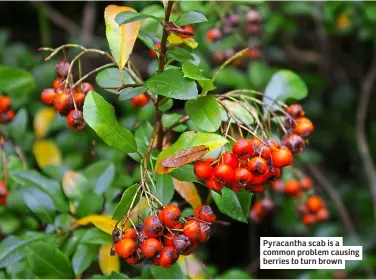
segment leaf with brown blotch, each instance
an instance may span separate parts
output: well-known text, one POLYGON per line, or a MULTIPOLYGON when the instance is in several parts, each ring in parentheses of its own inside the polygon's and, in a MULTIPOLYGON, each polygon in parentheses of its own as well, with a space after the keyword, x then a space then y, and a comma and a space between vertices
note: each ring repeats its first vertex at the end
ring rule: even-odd
POLYGON ((173 168, 177 168, 190 163, 197 160, 201 158, 205 155, 209 148, 204 145, 201 145, 197 146, 184 149, 173 155, 165 159, 161 162, 162 167, 173 168))

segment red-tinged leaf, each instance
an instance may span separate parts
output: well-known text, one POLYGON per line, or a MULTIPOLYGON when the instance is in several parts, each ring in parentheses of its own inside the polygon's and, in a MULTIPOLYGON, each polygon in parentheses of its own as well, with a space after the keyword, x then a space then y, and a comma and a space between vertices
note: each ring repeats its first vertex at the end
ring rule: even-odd
POLYGON ((119 26, 115 19, 118 14, 123 11, 136 12, 135 10, 126 6, 122 6, 110 5, 106 7, 105 12, 106 35, 112 54, 118 65, 119 69, 123 69, 132 51, 140 29, 140 21, 136 21, 119 26))
POLYGON ((205 155, 209 148, 204 145, 200 145, 198 146, 197 146, 181 150, 181 151, 167 158, 161 162, 161 165, 165 167, 169 167, 176 168, 180 167, 186 164, 188 164, 201 158, 205 155))
POLYGON ((194 208, 202 204, 201 199, 196 188, 194 184, 190 182, 183 182, 173 178, 173 181, 175 189, 179 194, 182 198, 183 198, 194 208))

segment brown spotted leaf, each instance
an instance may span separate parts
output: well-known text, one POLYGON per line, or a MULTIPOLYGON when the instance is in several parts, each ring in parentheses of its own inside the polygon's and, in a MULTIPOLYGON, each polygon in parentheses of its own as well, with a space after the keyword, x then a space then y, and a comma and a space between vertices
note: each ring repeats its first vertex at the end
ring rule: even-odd
POLYGON ((171 156, 167 158, 161 162, 161 165, 168 168, 170 167, 173 168, 177 168, 182 166, 186 164, 188 164, 201 158, 205 155, 209 148, 204 145, 200 145, 193 147, 184 149, 171 156))

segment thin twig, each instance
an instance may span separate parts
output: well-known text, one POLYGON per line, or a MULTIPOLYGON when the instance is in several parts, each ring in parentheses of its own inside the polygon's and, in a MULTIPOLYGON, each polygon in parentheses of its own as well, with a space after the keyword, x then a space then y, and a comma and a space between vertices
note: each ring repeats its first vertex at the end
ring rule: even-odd
POLYGON ((76 82, 73 86, 73 88, 75 88, 86 79, 90 76, 104 69, 112 66, 116 66, 116 64, 112 63, 108 63, 110 64, 106 64, 99 67, 95 69, 94 69, 85 75, 76 82))
POLYGON ((165 129, 165 134, 169 133, 172 130, 177 126, 186 122, 190 119, 188 115, 182 117, 170 126, 165 129))
POLYGON ((361 85, 361 90, 360 94, 359 101, 356 113, 356 132, 358 148, 361 156, 364 167, 369 183, 371 191, 371 196, 373 203, 374 217, 376 220, 376 169, 370 152, 365 130, 365 124, 368 111, 368 108, 373 85, 376 79, 376 54, 375 54, 372 61, 371 65, 361 85))

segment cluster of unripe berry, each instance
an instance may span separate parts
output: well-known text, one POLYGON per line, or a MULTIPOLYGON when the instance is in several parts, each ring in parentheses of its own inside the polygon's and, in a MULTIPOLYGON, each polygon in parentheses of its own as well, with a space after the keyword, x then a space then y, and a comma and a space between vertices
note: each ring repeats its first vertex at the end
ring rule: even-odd
POLYGON ((62 115, 67 117, 66 120, 69 127, 75 130, 80 130, 84 128, 86 123, 84 120, 82 110, 86 94, 91 90, 93 90, 93 86, 89 83, 86 82, 82 83, 75 88, 71 88, 68 82, 69 78, 73 84, 73 77, 67 77, 70 65, 68 61, 60 61, 55 67, 56 73, 59 75, 53 82, 52 88, 44 89, 41 94, 41 99, 45 104, 52 105, 62 115))
POLYGON ((216 216, 209 205, 201 205, 194 210, 194 216, 191 216, 182 218, 180 209, 176 206, 171 204, 164 207, 157 215, 149 216, 145 219, 143 225, 140 225, 135 228, 130 228, 125 230, 122 235, 117 228, 113 231, 114 247, 114 253, 123 258, 129 264, 138 264, 142 262, 149 263, 153 265, 160 266, 167 268, 172 266, 178 259, 180 255, 188 255, 202 243, 206 242, 210 238, 211 226, 216 220, 216 216), (182 224, 181 220, 185 221, 182 224))
POLYGON ((313 225, 317 223, 317 222, 321 222, 327 220, 329 217, 329 213, 327 208, 323 200, 317 195, 313 195, 309 197, 308 198, 304 204, 300 204, 297 208, 297 212, 301 219, 304 224, 309 225, 313 225))
POLYGON ((15 115, 14 111, 11 108, 11 98, 8 96, 0 96, 0 124, 5 123, 7 123, 14 119, 15 115))
MULTIPOLYGON (((227 16, 223 19, 223 25, 219 28, 214 28, 209 30, 206 34, 207 41, 210 43, 214 43, 222 38, 231 34, 234 32, 234 29, 239 29, 240 32, 244 33, 244 36, 259 36, 261 29, 261 18, 258 12, 254 10, 249 10, 243 19, 240 15, 234 13, 227 16)), ((220 64, 234 55, 236 50, 232 48, 231 49, 216 51, 213 54, 213 58, 215 63, 220 64)), ((249 51, 247 55, 254 59, 261 57, 261 52, 258 46, 250 46, 249 51)))
POLYGON ((5 205, 8 197, 8 191, 4 182, 0 180, 0 205, 5 205))

